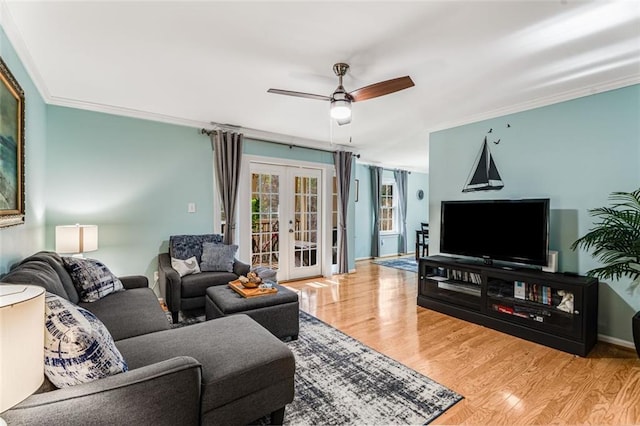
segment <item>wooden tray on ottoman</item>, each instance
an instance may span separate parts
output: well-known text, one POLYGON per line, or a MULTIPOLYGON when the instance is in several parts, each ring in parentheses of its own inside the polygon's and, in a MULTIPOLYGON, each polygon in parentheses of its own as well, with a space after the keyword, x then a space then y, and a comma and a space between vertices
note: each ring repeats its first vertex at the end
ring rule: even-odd
POLYGON ((246 298, 268 295, 277 293, 277 288, 245 288, 239 280, 229 282, 228 286, 242 296, 246 298))

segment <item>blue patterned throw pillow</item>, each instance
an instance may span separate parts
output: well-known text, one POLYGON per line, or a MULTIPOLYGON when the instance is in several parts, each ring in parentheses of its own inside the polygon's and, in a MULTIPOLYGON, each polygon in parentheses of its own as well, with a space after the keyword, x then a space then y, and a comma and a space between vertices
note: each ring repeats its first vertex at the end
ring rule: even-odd
POLYGON ((169 251, 170 257, 184 260, 195 256, 198 263, 201 263, 202 259, 203 243, 223 243, 223 236, 219 234, 203 234, 201 235, 176 235, 170 236, 169 247, 169 251))
POLYGON ((200 270, 203 272, 207 271, 228 272, 233 272, 234 257, 238 247, 237 245, 229 245, 213 243, 203 243, 202 257, 202 261, 200 265, 200 270))
POLYGON ((45 373, 47 377, 56 387, 61 388, 89 382, 109 376, 128 371, 127 364, 116 346, 112 337, 102 322, 90 312, 73 304, 65 299, 48 292, 45 299, 45 373))
POLYGON ((70 257, 62 257, 65 268, 69 273, 73 283, 80 296, 80 300, 84 302, 93 302, 100 299, 109 294, 123 289, 123 284, 103 263, 93 259, 78 258, 70 257))

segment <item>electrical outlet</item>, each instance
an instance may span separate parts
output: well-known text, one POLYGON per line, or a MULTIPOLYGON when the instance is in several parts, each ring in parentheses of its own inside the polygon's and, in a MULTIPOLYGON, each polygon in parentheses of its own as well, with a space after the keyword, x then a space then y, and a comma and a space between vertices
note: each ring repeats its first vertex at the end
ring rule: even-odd
POLYGON ((188 213, 195 213, 196 211, 196 204, 192 202, 190 203, 188 203, 188 213))

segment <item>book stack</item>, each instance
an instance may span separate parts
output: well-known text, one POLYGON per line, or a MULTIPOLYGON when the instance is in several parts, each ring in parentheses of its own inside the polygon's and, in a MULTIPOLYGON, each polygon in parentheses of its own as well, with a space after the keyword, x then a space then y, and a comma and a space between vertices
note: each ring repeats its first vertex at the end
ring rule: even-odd
POLYGON ((449 270, 449 278, 454 280, 467 282, 479 285, 481 285, 481 275, 477 273, 470 272, 457 270, 449 270))
POLYGON ((552 291, 550 287, 541 285, 535 284, 524 283, 527 291, 528 296, 527 299, 531 301, 547 305, 552 305, 552 291))
MULTIPOLYGON (((536 306, 532 304, 522 304, 517 302, 512 305, 498 304, 493 304, 492 309, 499 312, 531 319, 539 322, 543 322, 553 315, 553 307, 557 307, 562 298, 557 292, 550 287, 533 283, 528 283, 521 281, 513 281, 513 298, 536 303, 545 306, 536 306)), ((495 286, 499 289, 504 287, 495 286)))

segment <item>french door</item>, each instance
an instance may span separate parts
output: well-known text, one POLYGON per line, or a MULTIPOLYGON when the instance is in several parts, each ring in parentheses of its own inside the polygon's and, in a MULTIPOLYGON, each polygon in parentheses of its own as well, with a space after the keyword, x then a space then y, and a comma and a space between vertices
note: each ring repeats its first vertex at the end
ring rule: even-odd
POLYGON ((250 207, 251 249, 250 254, 252 266, 263 266, 278 270, 278 280, 289 280, 321 275, 322 271, 322 187, 322 171, 318 169, 280 165, 250 163, 250 207))

